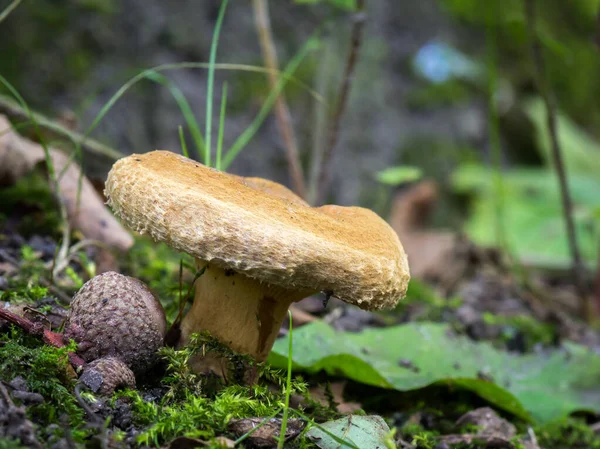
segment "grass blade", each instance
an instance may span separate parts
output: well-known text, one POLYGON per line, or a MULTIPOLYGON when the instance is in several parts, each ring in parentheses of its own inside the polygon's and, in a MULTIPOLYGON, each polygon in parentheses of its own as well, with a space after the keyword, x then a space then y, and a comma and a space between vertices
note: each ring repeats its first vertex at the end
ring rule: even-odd
POLYGON ((317 427, 318 429, 322 431, 333 439, 339 444, 340 444, 339 448, 346 447, 353 449, 362 449, 357 446, 351 441, 344 440, 324 427, 320 425, 310 418, 298 410, 292 409, 292 412, 301 418, 308 422, 313 426, 317 427))
POLYGON ((226 108, 227 98, 227 82, 225 82, 222 89, 221 106, 220 114, 219 129, 217 147, 216 163, 215 167, 217 170, 221 170, 222 148, 223 144, 224 126, 226 108))
MULTIPOLYGON (((205 69, 209 68, 210 64, 201 62, 183 62, 179 63, 172 63, 160 65, 144 70, 131 78, 117 90, 117 91, 108 101, 97 114, 92 123, 83 135, 77 142, 78 147, 82 146, 87 138, 121 97, 132 87, 141 80, 147 78, 147 75, 153 72, 159 72, 189 68, 198 69, 205 69)), ((243 64, 220 63, 222 64, 214 64, 214 68, 220 70, 236 70, 260 73, 268 73, 270 70, 263 67, 243 64)), ((324 103, 324 98, 308 86, 285 72, 278 75, 285 80, 298 85, 307 91, 313 98, 324 103)), ((106 151, 102 154, 107 154, 115 159, 115 160, 123 156, 114 152, 109 154, 106 151)), ((58 128, 57 130, 66 135, 66 130, 58 128)))
POLYGON ((189 158, 189 155, 182 126, 178 126, 180 127, 178 128, 181 146, 182 152, 185 157, 189 158))
POLYGON ((169 90, 181 111, 189 130, 197 150, 199 158, 202 158, 205 151, 205 143, 195 116, 191 108, 182 91, 171 81, 163 75, 155 71, 152 71, 145 76, 147 78, 164 86, 169 90))
POLYGON ((23 1, 21 0, 15 0, 5 8, 0 14, 0 23, 4 21, 8 15, 23 1))
POLYGON ((256 133, 266 118, 273 106, 279 94, 285 86, 288 79, 295 71, 308 52, 314 48, 318 43, 316 36, 312 36, 302 47, 287 65, 280 79, 274 89, 272 89, 255 119, 236 140, 225 156, 223 163, 223 170, 226 170, 256 133))
POLYGON ((211 139, 212 117, 212 109, 213 95, 215 62, 216 54, 220 31, 222 23, 228 0, 224 0, 222 1, 212 39, 209 61, 208 80, 206 107, 206 117, 205 122, 206 126, 205 133, 206 138, 205 159, 205 165, 210 167, 211 161, 211 139))
POLYGON ((288 352, 288 360, 286 384, 285 405, 283 411, 282 421, 278 444, 277 449, 283 449, 285 441, 285 436, 287 428, 287 424, 289 409, 289 402, 291 390, 292 361, 292 357, 293 341, 292 337, 293 335, 293 324, 292 313, 288 309, 289 321, 289 332, 288 339, 289 343, 288 352))

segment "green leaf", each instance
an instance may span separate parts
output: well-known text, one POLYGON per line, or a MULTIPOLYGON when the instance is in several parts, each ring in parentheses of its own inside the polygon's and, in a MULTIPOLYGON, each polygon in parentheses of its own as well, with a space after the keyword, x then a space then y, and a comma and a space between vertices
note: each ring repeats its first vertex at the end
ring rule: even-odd
MULTIPOLYGON (((449 325, 432 323, 414 323, 381 329, 369 329, 359 333, 337 332, 324 322, 315 322, 294 331, 293 356, 294 370, 315 373, 321 371, 379 387, 407 391, 433 385, 446 385, 470 390, 494 405, 523 418, 546 422, 563 417, 577 410, 600 411, 600 387, 597 374, 600 370, 600 357, 585 347, 566 342, 562 348, 542 354, 517 355, 501 351, 484 342, 474 342, 466 337, 453 335, 449 325)), ((288 353, 286 340, 276 340, 268 361, 276 367, 286 367, 288 353)))
MULTIPOLYGON (((571 259, 567 237, 564 224, 560 193, 556 176, 550 169, 527 169, 521 168, 503 172, 503 201, 505 208, 503 219, 508 246, 524 264, 552 268, 563 268, 570 265, 571 259)), ((480 165, 469 165, 462 166, 452 174, 452 183, 455 190, 462 193, 470 193, 474 195, 471 213, 465 227, 468 234, 474 241, 482 245, 496 245, 495 222, 495 193, 489 169, 480 165)), ((597 257, 597 249, 599 221, 594 212, 600 207, 600 181, 598 176, 592 177, 581 174, 572 174, 569 178, 570 193, 574 204, 574 216, 578 241, 584 260, 590 265, 594 264, 597 257)))
POLYGON ((307 432, 306 436, 314 442, 320 449, 337 449, 357 447, 360 448, 373 448, 384 447, 384 441, 390 430, 386 422, 379 416, 363 416, 351 415, 340 419, 320 424, 319 427, 313 427, 307 432), (339 440, 350 443, 346 444, 340 443, 339 440))
MULTIPOLYGON (((561 148, 565 166, 569 174, 586 174, 600 178, 600 144, 591 137, 567 116, 557 111, 557 126, 558 138, 561 148)), ((525 111, 533 122, 537 130, 536 135, 538 145, 542 156, 550 167, 552 166, 551 143, 547 122, 546 107, 540 98, 534 98, 526 103, 524 107, 525 111)))
POLYGON ((295 0, 296 3, 303 4, 307 4, 328 3, 339 8, 351 11, 355 11, 357 9, 357 5, 356 0, 295 0))
POLYGON ((395 167, 390 167, 378 172, 376 175, 377 180, 383 184, 397 186, 402 184, 419 180, 422 176, 422 170, 416 167, 402 166, 397 166, 395 167))

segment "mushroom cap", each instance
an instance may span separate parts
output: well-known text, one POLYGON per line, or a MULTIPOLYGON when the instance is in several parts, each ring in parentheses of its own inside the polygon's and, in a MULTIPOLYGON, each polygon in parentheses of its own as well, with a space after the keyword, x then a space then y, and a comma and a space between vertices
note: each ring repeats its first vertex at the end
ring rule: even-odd
POLYGON ((145 154, 128 156, 116 162, 108 175, 105 193, 114 212, 130 228, 142 234, 149 234, 155 241, 163 241, 175 249, 228 269, 232 269, 257 280, 289 289, 331 292, 337 298, 365 309, 392 308, 405 294, 410 276, 406 255, 396 234, 387 223, 370 210, 357 207, 324 206, 316 208, 282 194, 284 187, 276 188, 272 181, 250 181, 212 169, 180 155, 165 151, 154 151, 145 154))

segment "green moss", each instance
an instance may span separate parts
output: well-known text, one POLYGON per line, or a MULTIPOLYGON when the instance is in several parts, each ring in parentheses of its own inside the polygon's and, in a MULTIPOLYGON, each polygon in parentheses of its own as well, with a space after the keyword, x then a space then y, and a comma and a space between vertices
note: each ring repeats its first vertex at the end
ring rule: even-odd
MULTIPOLYGON (((167 373, 161 382, 170 388, 159 404, 145 401, 137 390, 117 392, 113 399, 124 398, 131 403, 135 425, 144 428, 136 441, 140 444, 158 447, 179 436, 184 436, 210 441, 217 447, 213 440, 216 436, 227 435, 227 425, 231 419, 250 417, 265 417, 277 415, 283 410, 286 380, 284 375, 264 364, 252 362, 249 357, 235 353, 207 334, 194 334, 189 345, 181 350, 165 348, 161 352, 167 363, 167 373), (252 385, 243 385, 231 382, 226 385, 220 384, 220 389, 215 392, 212 388, 205 388, 213 379, 191 372, 188 362, 190 357, 200 351, 216 353, 228 360, 233 370, 237 366, 247 369, 251 367, 256 368, 256 382, 252 385)), ((307 400, 308 405, 315 411, 311 417, 318 419, 323 410, 318 410, 308 398, 307 386, 300 377, 292 381, 291 393, 303 395, 307 400)), ((312 447, 308 441, 299 440, 300 447, 312 447)), ((338 417, 337 413, 330 412, 325 418, 338 417)))
POLYGON ((600 449, 600 439, 596 433, 587 425, 583 419, 571 418, 567 418, 534 429, 538 440, 539 445, 545 449, 561 449, 565 448, 578 449, 600 449))
POLYGON ((57 432, 62 435, 61 416, 66 414, 74 441, 81 442, 89 435, 89 431, 84 428, 84 413, 72 393, 74 382, 73 374, 68 361, 68 352, 76 350, 74 343, 61 349, 42 344, 40 339, 25 334, 19 329, 13 329, 10 333, 0 334, 0 380, 9 381, 18 376, 23 376, 29 390, 41 394, 44 398, 44 403, 27 407, 28 417, 42 428, 46 427, 52 424, 59 424, 57 432))
POLYGON ((437 437, 440 436, 438 432, 426 430, 420 425, 411 423, 403 426, 400 430, 400 434, 403 440, 407 441, 415 447, 415 449, 432 449, 436 447, 438 443, 437 437))
POLYGON ((13 439, 8 438, 0 437, 0 449, 28 449, 24 446, 23 446, 17 441, 13 439))
POLYGON ((58 236, 61 222, 59 212, 53 195, 49 187, 47 178, 38 170, 22 177, 12 186, 0 190, 0 195, 2 199, 0 203, 0 213, 8 217, 20 216, 18 231, 24 235, 41 234, 58 236))

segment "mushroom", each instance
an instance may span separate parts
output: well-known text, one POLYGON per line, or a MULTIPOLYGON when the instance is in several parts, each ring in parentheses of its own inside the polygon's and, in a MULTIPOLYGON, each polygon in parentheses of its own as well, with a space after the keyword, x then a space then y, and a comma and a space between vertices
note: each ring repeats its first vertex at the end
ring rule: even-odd
POLYGON ((259 178, 244 178, 223 173, 171 152, 154 151, 146 154, 135 154, 116 161, 108 176, 105 192, 112 210, 129 228, 195 257, 197 268, 206 270, 196 283, 194 303, 181 324, 180 344, 186 344, 194 332, 207 331, 235 351, 250 355, 260 362, 266 359, 290 304, 321 291, 367 310, 393 308, 405 294, 409 279, 408 261, 398 237, 385 221, 369 210, 356 207, 325 206, 313 208, 279 184, 259 178))

